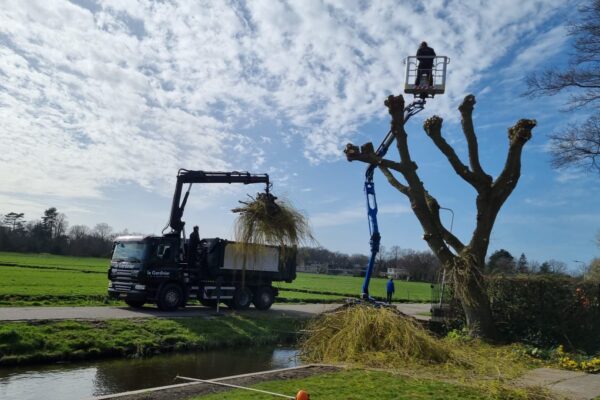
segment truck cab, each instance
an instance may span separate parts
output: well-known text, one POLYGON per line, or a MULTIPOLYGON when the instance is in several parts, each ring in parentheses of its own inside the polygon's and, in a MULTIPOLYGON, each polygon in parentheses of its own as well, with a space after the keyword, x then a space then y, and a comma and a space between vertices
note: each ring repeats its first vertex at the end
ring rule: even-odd
MULTIPOLYGON (((180 260, 180 247, 178 238, 146 236, 122 236, 116 238, 113 245, 113 251, 108 274, 109 282, 108 293, 110 297, 123 299, 129 305, 133 307, 140 307, 148 301, 158 301, 160 292, 169 282, 178 283, 184 280, 182 275, 187 267, 180 260)), ((181 288, 177 291, 178 305, 184 305, 184 292, 181 288)), ((170 302, 174 301, 174 294, 170 293, 170 302)))

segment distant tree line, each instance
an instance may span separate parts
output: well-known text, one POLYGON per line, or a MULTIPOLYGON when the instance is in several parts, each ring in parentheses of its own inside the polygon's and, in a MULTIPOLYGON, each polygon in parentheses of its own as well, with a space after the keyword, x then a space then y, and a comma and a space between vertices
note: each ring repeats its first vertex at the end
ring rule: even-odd
MULTIPOLYGON (((440 264, 430 251, 417 251, 410 249, 402 249, 398 246, 393 246, 388 250, 382 247, 375 262, 374 271, 375 276, 386 276, 389 268, 405 271, 404 275, 410 280, 431 282, 436 279, 440 264)), ((307 248, 300 249, 299 254, 301 261, 306 265, 316 266, 314 272, 323 273, 336 273, 345 272, 349 274, 363 276, 370 257, 363 254, 346 254, 339 252, 333 252, 324 248, 307 248)))
POLYGON ((533 261, 529 261, 523 252, 517 260, 510 252, 504 249, 500 249, 492 253, 488 259, 485 268, 486 275, 497 275, 502 274, 506 275, 523 274, 556 275, 567 276, 569 275, 581 277, 588 279, 600 281, 600 258, 595 258, 588 264, 578 261, 582 263, 578 271, 569 271, 566 264, 564 262, 552 259, 543 262, 533 261))
POLYGON ((105 223, 96 224, 94 228, 90 228, 84 225, 74 225, 69 228, 68 220, 65 214, 59 212, 54 206, 45 210, 43 214, 39 219, 26 221, 24 213, 10 212, 0 216, 0 251, 47 253, 63 255, 105 257, 109 257, 112 249, 112 242, 117 233, 113 232, 113 228, 105 223))
POLYGON ((314 267, 314 272, 321 273, 331 273, 347 271, 349 273, 359 273, 368 264, 368 257, 363 254, 353 254, 351 255, 339 252, 334 252, 322 247, 304 247, 299 249, 298 256, 301 263, 314 267))
MULTIPOLYGON (((522 274, 555 275, 563 276, 574 275, 600 282, 600 258, 596 258, 589 263, 582 265, 579 271, 569 271, 565 262, 552 259, 541 262, 529 260, 523 252, 517 259, 508 251, 503 248, 492 253, 486 263, 484 271, 486 275, 511 275, 522 274)), ((374 271, 375 276, 387 276, 390 269, 398 271, 408 280, 426 282, 435 282, 439 279, 440 265, 436 257, 429 251, 420 251, 392 246, 388 249, 382 247, 375 262, 374 271)), ((318 266, 313 272, 324 273, 339 273, 344 270, 354 275, 363 275, 369 258, 362 254, 356 254, 350 255, 338 252, 333 252, 321 247, 319 248, 302 248, 299 253, 300 258, 305 265, 318 266)), ((600 233, 597 241, 600 247, 600 233)))

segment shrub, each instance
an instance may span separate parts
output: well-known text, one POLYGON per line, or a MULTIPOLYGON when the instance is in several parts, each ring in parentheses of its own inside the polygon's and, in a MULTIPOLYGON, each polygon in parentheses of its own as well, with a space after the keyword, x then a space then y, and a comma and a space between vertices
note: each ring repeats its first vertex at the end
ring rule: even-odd
POLYGON ((506 339, 523 341, 542 346, 552 346, 563 344, 569 348, 592 352, 600 349, 600 306, 599 302, 600 286, 570 277, 558 276, 524 276, 490 277, 487 282, 492 309, 499 333, 506 339))

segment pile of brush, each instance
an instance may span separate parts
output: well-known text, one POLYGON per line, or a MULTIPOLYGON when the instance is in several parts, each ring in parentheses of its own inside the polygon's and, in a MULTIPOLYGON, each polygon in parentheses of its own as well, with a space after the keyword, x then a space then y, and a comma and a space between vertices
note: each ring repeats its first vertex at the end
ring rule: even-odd
POLYGON ((453 360, 453 352, 446 343, 433 337, 413 319, 391 308, 377 308, 367 305, 344 307, 322 315, 311 322, 301 343, 301 352, 304 359, 309 362, 359 364, 368 366, 388 368, 392 366, 398 367, 415 362, 422 364, 443 363, 453 360))
POLYGON ((269 193, 258 193, 256 197, 250 197, 251 201, 240 201, 242 206, 231 210, 239 215, 235 223, 235 240, 240 243, 250 248, 254 245, 270 245, 283 247, 288 246, 296 246, 301 243, 314 240, 306 217, 292 206, 289 202, 281 200, 269 193))

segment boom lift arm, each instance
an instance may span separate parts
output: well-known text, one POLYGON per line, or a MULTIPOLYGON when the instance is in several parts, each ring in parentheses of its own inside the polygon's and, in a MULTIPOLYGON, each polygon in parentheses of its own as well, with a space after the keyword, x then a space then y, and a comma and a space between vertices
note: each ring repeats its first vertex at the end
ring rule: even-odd
POLYGON ((185 224, 182 220, 183 213, 189 196, 192 184, 197 183, 241 183, 246 184, 265 183, 266 187, 265 190, 268 194, 270 187, 269 177, 268 174, 252 174, 248 172, 219 172, 193 171, 184 169, 180 169, 178 172, 175 190, 173 197, 169 223, 163 231, 168 227, 171 227, 171 234, 179 236, 183 230, 185 224), (184 183, 189 185, 182 201, 181 199, 182 191, 184 183))
MULTIPOLYGON (((363 285, 361 297, 366 300, 370 299, 369 292, 369 285, 376 258, 380 248, 380 243, 381 237, 378 226, 377 215, 378 209, 373 178, 374 172, 377 166, 372 164, 366 169, 364 190, 366 195, 367 209, 370 237, 370 249, 371 253, 367 268, 363 285)), ((426 102, 424 98, 414 101, 405 108, 404 123, 406 124, 410 117, 418 113, 423 110, 426 102)), ((395 138, 394 133, 390 130, 380 145, 375 153, 379 157, 384 157, 395 138)))

